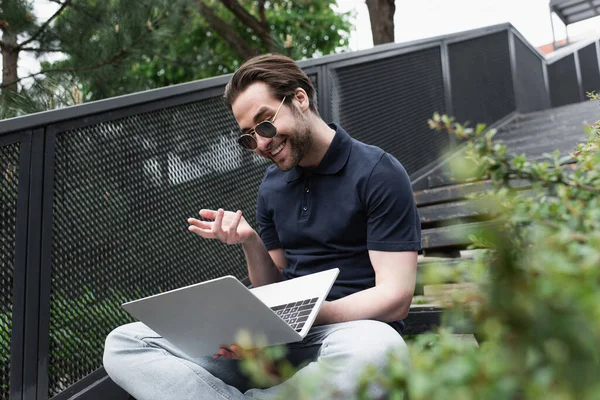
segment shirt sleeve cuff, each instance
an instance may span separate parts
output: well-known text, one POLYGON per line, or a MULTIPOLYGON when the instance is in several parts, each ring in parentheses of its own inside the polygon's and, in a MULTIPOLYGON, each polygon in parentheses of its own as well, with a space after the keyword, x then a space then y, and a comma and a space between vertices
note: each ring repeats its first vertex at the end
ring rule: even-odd
POLYGON ((382 251, 419 251, 422 249, 420 241, 406 242, 387 242, 367 241, 367 250, 382 251))
POLYGON ((267 250, 271 250, 275 249, 282 248, 282 247, 281 243, 277 240, 271 240, 273 241, 263 242, 267 250))

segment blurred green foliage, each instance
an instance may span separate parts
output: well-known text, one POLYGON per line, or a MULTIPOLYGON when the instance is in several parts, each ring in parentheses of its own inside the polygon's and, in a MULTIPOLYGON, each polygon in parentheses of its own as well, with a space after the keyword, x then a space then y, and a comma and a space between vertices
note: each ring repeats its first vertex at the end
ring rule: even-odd
MULTIPOLYGON (((455 157, 450 170, 457 176, 492 180, 493 190, 475 195, 494 207, 499 214, 497 228, 479 232, 473 236, 473 248, 483 247, 473 262, 465 263, 455 269, 434 268, 423 278, 426 283, 439 283, 458 278, 475 283, 479 291, 455 296, 453 305, 445 312, 442 327, 436 332, 418 335, 407 340, 411 357, 410 369, 392 353, 383 373, 367 367, 354 398, 368 399, 368 390, 373 384, 384 388, 388 399, 577 399, 598 399, 600 393, 600 257, 600 121, 586 128, 589 137, 586 143, 578 145, 571 154, 563 155, 556 152, 543 162, 529 162, 524 155, 509 154, 503 144, 494 142, 495 131, 481 125, 471 128, 457 123, 448 116, 435 114, 429 122, 432 129, 452 133, 465 142, 464 157, 455 157), (479 347, 461 340, 452 329, 462 321, 469 321, 479 343, 479 347), (510 181, 517 178, 531 182, 531 191, 511 188, 510 181)), ((326 382, 327 376, 314 377, 316 382, 326 382)), ((255 359, 245 362, 257 366, 255 359)), ((589 94, 592 99, 599 100, 597 95, 589 94)))

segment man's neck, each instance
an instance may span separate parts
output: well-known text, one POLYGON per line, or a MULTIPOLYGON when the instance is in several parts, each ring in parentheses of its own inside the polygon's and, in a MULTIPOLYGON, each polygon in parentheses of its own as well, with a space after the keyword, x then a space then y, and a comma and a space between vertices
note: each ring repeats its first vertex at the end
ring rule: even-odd
POLYGON ((314 168, 318 166, 327 152, 332 142, 336 132, 331 128, 319 117, 312 114, 311 119, 312 143, 310 148, 305 157, 300 161, 299 166, 306 168, 314 168))

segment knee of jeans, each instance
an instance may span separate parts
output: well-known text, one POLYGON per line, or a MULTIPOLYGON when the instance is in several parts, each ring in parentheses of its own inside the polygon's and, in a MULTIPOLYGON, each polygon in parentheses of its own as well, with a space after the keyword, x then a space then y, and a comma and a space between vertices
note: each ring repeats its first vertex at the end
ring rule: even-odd
POLYGON ((119 360, 121 356, 125 355, 127 351, 140 346, 140 341, 136 339, 137 333, 135 328, 138 323, 133 323, 121 326, 116 328, 108 334, 105 340, 103 359, 103 364, 105 369, 109 375, 122 364, 119 360))
POLYGON ((399 333, 386 323, 368 320, 359 322, 357 327, 356 334, 352 341, 354 346, 353 352, 361 361, 379 366, 384 365, 387 361, 391 353, 394 353, 394 357, 402 360, 408 363, 408 350, 405 342, 399 333))

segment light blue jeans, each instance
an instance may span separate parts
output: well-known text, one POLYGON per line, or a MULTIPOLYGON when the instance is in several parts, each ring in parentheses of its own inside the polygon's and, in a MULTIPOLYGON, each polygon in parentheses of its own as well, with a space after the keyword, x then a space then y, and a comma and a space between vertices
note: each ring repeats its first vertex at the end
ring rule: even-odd
MULTIPOLYGON (((351 399, 366 365, 370 365, 380 370, 386 364, 388 352, 393 351, 408 365, 409 359, 405 342, 395 330, 385 323, 369 320, 318 326, 314 326, 302 342, 289 344, 287 359, 294 365, 305 365, 288 380, 271 388, 252 388, 249 381, 240 369, 239 361, 208 357, 191 359, 142 323, 127 324, 112 331, 107 337, 104 355, 104 366, 109 376, 126 391, 138 400, 155 400, 246 399, 263 399, 294 398, 299 389, 312 388, 311 394, 303 398, 318 399, 351 399)), ((381 389, 374 385, 370 389, 371 398, 379 398, 382 394, 381 389)))

